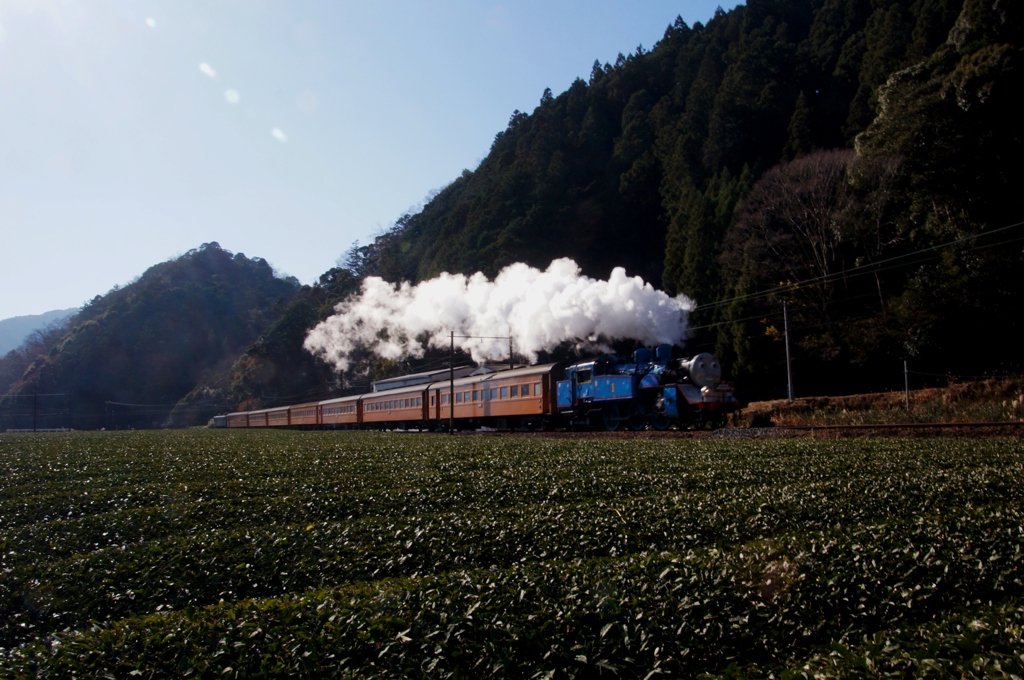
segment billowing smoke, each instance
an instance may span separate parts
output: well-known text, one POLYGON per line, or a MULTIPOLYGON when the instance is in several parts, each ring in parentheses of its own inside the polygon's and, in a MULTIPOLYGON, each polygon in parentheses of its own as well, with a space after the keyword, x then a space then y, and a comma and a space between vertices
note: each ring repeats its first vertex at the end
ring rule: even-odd
POLYGON ((519 263, 504 268, 492 282, 481 273, 470 276, 444 274, 414 286, 408 283, 395 285, 373 276, 364 280, 361 293, 335 307, 336 314, 316 326, 307 336, 304 347, 342 370, 348 367, 350 354, 357 347, 367 347, 382 358, 397 359, 406 356, 423 356, 423 336, 430 347, 448 348, 454 330, 456 346, 469 353, 477 363, 507 360, 509 333, 513 336, 516 354, 535 361, 539 351, 551 349, 568 340, 583 348, 606 351, 603 341, 633 339, 649 345, 681 343, 686 333, 688 314, 694 303, 683 295, 673 298, 637 277, 628 277, 623 268, 615 268, 606 282, 581 275, 578 265, 571 259, 557 259, 544 271, 519 263))

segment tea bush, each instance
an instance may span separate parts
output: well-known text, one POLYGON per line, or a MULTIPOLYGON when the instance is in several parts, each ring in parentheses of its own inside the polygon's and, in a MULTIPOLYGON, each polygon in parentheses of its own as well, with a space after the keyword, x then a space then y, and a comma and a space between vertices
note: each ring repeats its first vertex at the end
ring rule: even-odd
POLYGON ((764 441, 563 439, 394 435, 374 433, 192 431, 0 435, 0 648, 0 677, 572 677, 817 676, 885 673, 983 675, 1024 673, 1019 651, 1024 603, 1024 455, 1019 441, 913 440, 764 441))

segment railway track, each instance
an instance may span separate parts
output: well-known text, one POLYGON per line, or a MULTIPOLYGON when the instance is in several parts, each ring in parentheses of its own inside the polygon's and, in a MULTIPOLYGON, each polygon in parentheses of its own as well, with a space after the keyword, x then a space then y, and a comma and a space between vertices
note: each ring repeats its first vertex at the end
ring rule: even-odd
POLYGON ((722 428, 712 431, 705 430, 625 431, 608 432, 602 431, 572 431, 528 432, 501 430, 481 432, 463 432, 462 435, 495 436, 517 436, 555 438, 570 438, 591 437, 621 439, 737 439, 774 438, 858 437, 883 436, 932 436, 937 435, 954 437, 1003 436, 1018 437, 1024 435, 1024 422, 1000 422, 849 424, 785 425, 749 428, 722 428))

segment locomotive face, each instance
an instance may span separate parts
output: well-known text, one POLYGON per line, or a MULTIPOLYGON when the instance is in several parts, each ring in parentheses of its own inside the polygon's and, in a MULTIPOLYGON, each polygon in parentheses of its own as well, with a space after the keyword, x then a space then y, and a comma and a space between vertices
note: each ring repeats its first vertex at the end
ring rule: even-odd
POLYGON ((702 353, 693 357, 690 361, 688 367, 689 374, 693 383, 701 387, 713 387, 720 382, 722 373, 720 364, 716 358, 709 353, 702 353))

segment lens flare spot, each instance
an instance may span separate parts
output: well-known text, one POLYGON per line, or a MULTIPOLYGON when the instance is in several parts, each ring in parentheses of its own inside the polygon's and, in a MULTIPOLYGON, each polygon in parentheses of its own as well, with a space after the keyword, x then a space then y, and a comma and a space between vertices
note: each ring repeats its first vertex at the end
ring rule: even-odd
POLYGON ((199 69, 202 73, 210 78, 216 78, 216 71, 208 63, 204 62, 199 65, 199 69))
POLYGON ((151 17, 147 17, 145 20, 145 24, 150 28, 154 28, 156 27, 156 23, 155 19, 151 17))
POLYGON ((240 93, 234 89, 230 88, 225 91, 224 95, 225 101, 230 104, 237 105, 240 101, 240 93))
POLYGON ((279 128, 273 128, 271 132, 272 136, 276 139, 281 142, 287 142, 288 138, 286 134, 279 128))

